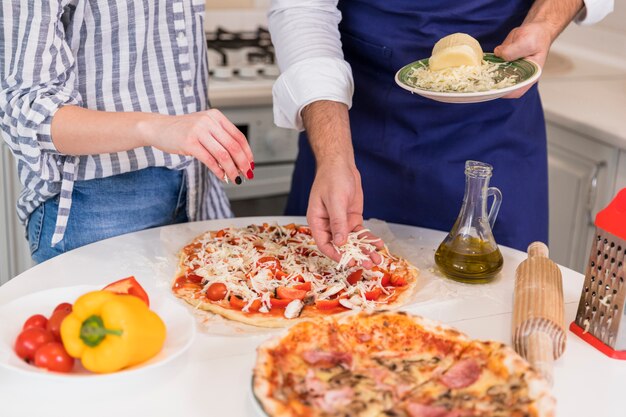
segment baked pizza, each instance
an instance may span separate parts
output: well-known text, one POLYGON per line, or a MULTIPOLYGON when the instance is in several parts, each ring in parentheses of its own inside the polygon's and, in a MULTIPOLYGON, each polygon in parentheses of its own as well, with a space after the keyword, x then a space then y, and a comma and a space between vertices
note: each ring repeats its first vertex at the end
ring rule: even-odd
POLYGON ((172 289, 175 294, 197 308, 219 314, 233 320, 264 327, 283 327, 299 319, 338 314, 353 310, 375 311, 399 306, 409 297, 416 285, 418 272, 405 260, 392 256, 386 248, 376 249, 366 235, 367 230, 351 233, 346 244, 338 249, 342 255, 339 264, 319 252, 307 226, 291 224, 283 226, 264 224, 206 232, 181 249, 179 266, 172 289), (371 269, 361 268, 360 262, 369 258, 366 252, 377 250, 383 261, 371 269))
POLYGON ((268 415, 274 417, 352 416, 439 417, 554 417, 555 402, 546 381, 510 347, 498 342, 473 340, 454 329, 422 318, 401 313, 379 312, 371 314, 364 313, 306 321, 295 325, 282 337, 268 341, 259 347, 253 378, 253 388, 256 399, 268 415))

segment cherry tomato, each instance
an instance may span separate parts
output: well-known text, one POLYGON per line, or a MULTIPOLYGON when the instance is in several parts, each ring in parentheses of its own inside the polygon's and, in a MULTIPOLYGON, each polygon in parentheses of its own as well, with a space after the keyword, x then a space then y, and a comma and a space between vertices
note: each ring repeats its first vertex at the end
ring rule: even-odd
POLYGON ((294 288, 281 287, 277 287, 276 294, 278 298, 292 300, 296 299, 303 300, 306 295, 307 292, 308 291, 294 288))
POLYGON ((23 326, 23 330, 25 330, 31 328, 39 328, 46 329, 46 327, 48 320, 46 317, 40 314, 36 314, 28 318, 25 322, 23 326))
POLYGON ((341 306, 340 302, 339 304, 339 299, 331 299, 327 300, 317 300, 315 301, 316 307, 320 310, 331 310, 341 306))
POLYGON ((60 329, 62 321, 71 313, 71 311, 63 310, 58 310, 51 315, 46 327, 47 330, 53 334, 55 341, 61 341, 60 333, 60 329))
POLYGON ((355 285, 361 278, 363 273, 363 269, 358 269, 350 274, 347 279, 348 283, 351 285, 355 285))
POLYGON ((65 302, 56 306, 54 310, 53 309, 53 314, 61 310, 69 312, 73 311, 72 310, 72 304, 65 302))
POLYGON ((30 328, 22 331, 18 336, 14 345, 14 350, 19 357, 27 361, 31 361, 34 359, 35 353, 39 347, 47 343, 54 341, 54 336, 47 330, 40 328, 30 328))
POLYGON ((138 297, 143 301, 149 306, 149 299, 148 295, 144 289, 134 277, 130 275, 130 277, 119 280, 105 286, 102 290, 113 292, 119 294, 126 294, 138 297))
POLYGON ((50 371, 67 373, 71 371, 74 365, 74 359, 66 351, 61 343, 55 342, 50 342, 39 347, 36 352, 34 358, 34 364, 38 367, 46 369, 50 371))
POLYGON ((224 299, 227 293, 227 288, 225 284, 217 282, 210 285, 207 290, 206 293, 207 298, 213 301, 219 301, 224 299))

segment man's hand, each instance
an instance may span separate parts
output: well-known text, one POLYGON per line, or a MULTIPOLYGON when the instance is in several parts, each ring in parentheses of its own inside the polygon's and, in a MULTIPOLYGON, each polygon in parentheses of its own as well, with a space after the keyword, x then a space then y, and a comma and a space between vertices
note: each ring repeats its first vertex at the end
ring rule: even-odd
MULTIPOLYGON (((513 61, 520 58, 527 58, 535 62, 543 69, 552 40, 550 31, 545 24, 539 23, 529 23, 516 28, 512 30, 501 45, 495 48, 494 53, 498 56, 507 61, 513 61)), ((504 98, 518 98, 525 94, 533 85, 530 85, 526 87, 508 94, 504 98)))
MULTIPOLYGON (((342 256, 334 247, 345 244, 349 233, 363 229, 363 195, 360 176, 355 164, 351 140, 347 105, 330 101, 318 101, 307 106, 302 113, 305 126, 316 160, 316 174, 309 198, 307 217, 315 242, 322 253, 338 262, 342 256)), ((369 255, 374 263, 379 263, 381 259, 379 254, 374 252, 369 255)), ((367 268, 374 264, 365 261, 362 265, 367 268)), ((375 245, 379 247, 384 245, 380 239, 375 245)), ((372 234, 367 237, 377 239, 372 234)))
MULTIPOLYGON (((551 44, 581 9, 583 5, 583 0, 536 0, 530 10, 522 25, 512 30, 501 45, 495 48, 494 53, 507 61, 511 61, 521 58, 527 58, 537 63, 540 67, 544 66, 551 44)), ((533 85, 506 95, 505 98, 519 98, 530 89, 533 85)))

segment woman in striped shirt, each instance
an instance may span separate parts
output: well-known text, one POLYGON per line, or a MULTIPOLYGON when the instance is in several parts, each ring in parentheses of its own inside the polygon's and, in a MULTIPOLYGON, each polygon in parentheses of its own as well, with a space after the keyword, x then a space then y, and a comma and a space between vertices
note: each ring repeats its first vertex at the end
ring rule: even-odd
POLYGON ((26 226, 33 259, 39 262, 88 243, 124 233, 178 222, 231 216, 230 207, 219 182, 223 178, 240 184, 243 176, 253 179, 253 156, 244 135, 216 109, 208 110, 207 87, 208 72, 204 28, 204 0, 144 1, 118 0, 53 0, 49 1, 9 0, 0 4, 0 124, 2 137, 14 153, 23 189, 18 201, 18 215, 26 226))

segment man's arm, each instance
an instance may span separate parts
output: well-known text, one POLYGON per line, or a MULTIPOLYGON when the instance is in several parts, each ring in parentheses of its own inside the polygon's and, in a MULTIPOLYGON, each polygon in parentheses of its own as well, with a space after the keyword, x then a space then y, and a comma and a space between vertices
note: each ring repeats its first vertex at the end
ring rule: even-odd
MULTIPOLYGON (((360 176, 355 165, 348 114, 353 92, 353 81, 349 66, 343 57, 338 26, 341 17, 336 0, 273 0, 269 15, 269 27, 282 72, 273 89, 275 122, 278 126, 299 129, 305 128, 316 160, 316 173, 309 199, 307 218, 317 245, 322 253, 338 261, 340 256, 333 246, 345 243, 348 233, 362 229, 363 197, 360 176)), ((372 254, 373 261, 380 261, 378 254, 372 254)))
MULTIPOLYGON (((501 45, 495 48, 494 53, 507 61, 511 61, 521 58, 527 58, 532 60, 543 67, 545 63, 551 44, 565 28, 581 11, 587 2, 580 0, 536 0, 528 13, 521 26, 512 30, 501 45)), ((527 92, 532 86, 526 88, 507 95, 506 98, 518 98, 527 92)), ((594 6, 601 6, 606 9, 607 3, 611 4, 610 10, 612 10, 612 0, 603 0, 601 4, 594 4, 594 6)), ((595 0, 590 3, 601 3, 595 0)))

